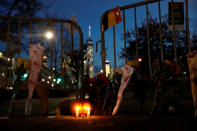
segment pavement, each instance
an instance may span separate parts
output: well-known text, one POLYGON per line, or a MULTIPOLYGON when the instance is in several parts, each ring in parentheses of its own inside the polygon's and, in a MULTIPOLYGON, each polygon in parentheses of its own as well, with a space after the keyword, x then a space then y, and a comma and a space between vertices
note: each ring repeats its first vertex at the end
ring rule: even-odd
POLYGON ((84 130, 97 131, 104 130, 123 131, 128 130, 141 131, 145 130, 156 131, 165 131, 172 130, 185 131, 196 130, 196 124, 197 120, 191 117, 155 117, 144 115, 145 116, 131 115, 118 115, 116 116, 90 116, 89 118, 85 117, 81 117, 77 118, 73 116, 53 116, 43 117, 37 116, 39 117, 23 117, 4 119, 0 118, 0 126, 1 130, 14 130, 21 131, 25 130, 32 131, 42 131, 44 130, 48 131, 75 130, 84 130))
POLYGON ((59 103, 64 100, 73 100, 75 97, 63 98, 49 98, 49 116, 41 116, 41 105, 38 99, 33 99, 32 104, 32 113, 30 117, 24 117, 24 111, 25 99, 17 100, 14 103, 13 110, 10 117, 6 117, 7 110, 9 105, 9 101, 0 101, 0 128, 2 131, 6 130, 23 131, 41 131, 48 130, 46 131, 77 130, 84 130, 97 131, 104 130, 123 131, 128 130, 141 131, 145 130, 146 131, 160 131, 173 130, 184 131, 197 130, 196 123, 197 123, 197 119, 194 118, 193 113, 193 105, 192 100, 182 101, 182 104, 184 104, 184 111, 181 115, 175 116, 166 116, 161 114, 157 114, 153 116, 149 115, 151 104, 151 100, 146 100, 144 112, 142 115, 139 111, 139 101, 132 98, 130 94, 124 97, 121 105, 117 115, 116 116, 106 115, 92 115, 89 117, 81 117, 77 118, 71 115, 61 116, 56 116, 56 108, 59 103))

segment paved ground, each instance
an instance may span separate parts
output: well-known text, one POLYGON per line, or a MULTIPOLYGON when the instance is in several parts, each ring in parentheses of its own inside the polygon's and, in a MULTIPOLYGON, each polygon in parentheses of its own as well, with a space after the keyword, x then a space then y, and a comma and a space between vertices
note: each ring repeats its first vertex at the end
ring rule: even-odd
POLYGON ((133 130, 138 131, 147 130, 154 131, 173 130, 184 131, 197 130, 196 125, 196 120, 191 117, 153 117, 148 116, 126 115, 119 115, 114 117, 112 116, 90 116, 89 118, 83 117, 85 118, 76 118, 72 116, 67 116, 57 117, 53 116, 49 117, 34 117, 24 118, 24 117, 5 119, 0 119, 0 126, 2 130, 14 130, 21 131, 25 130, 32 131, 42 131, 71 130, 94 130, 92 131, 99 130, 123 130, 121 131, 129 130, 133 130))
POLYGON ((149 130, 153 131, 153 130, 157 131, 168 130, 179 130, 177 131, 186 130, 197 130, 196 126, 197 120, 193 116, 193 105, 192 100, 182 101, 182 103, 184 106, 184 111, 182 115, 176 116, 164 116, 160 114, 151 117, 148 113, 150 109, 151 105, 151 100, 147 100, 145 107, 145 114, 139 114, 139 104, 138 100, 135 100, 130 97, 132 95, 129 95, 124 97, 124 98, 117 116, 90 116, 89 118, 85 117, 76 118, 70 115, 66 116, 56 116, 56 107, 60 101, 65 99, 70 100, 74 99, 72 97, 68 98, 57 98, 49 99, 49 115, 51 116, 43 117, 41 115, 41 106, 38 99, 34 99, 32 103, 32 113, 31 117, 24 117, 24 110, 25 100, 17 100, 15 101, 13 110, 10 118, 6 118, 5 116, 7 112, 9 101, 1 101, 0 112, 0 126, 1 130, 14 130, 21 131, 26 130, 30 131, 45 130, 49 131, 58 130, 101 130, 132 130, 136 131, 149 130))

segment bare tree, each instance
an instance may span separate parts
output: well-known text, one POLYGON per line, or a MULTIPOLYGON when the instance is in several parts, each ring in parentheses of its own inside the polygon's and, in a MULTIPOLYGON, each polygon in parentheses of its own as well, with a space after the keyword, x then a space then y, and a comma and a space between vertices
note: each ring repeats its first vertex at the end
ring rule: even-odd
MULTIPOLYGON (((1 0, 0 3, 0 12, 1 16, 5 16, 26 17, 35 17, 37 12, 44 8, 44 4, 40 1, 42 0, 1 0)), ((29 25, 30 24, 26 21, 13 21, 4 19, 0 19, 0 41, 5 42, 7 43, 8 39, 6 38, 9 38, 9 42, 15 50, 11 50, 7 53, 11 56, 13 56, 18 50, 15 45, 17 45, 18 39, 17 35, 20 29, 22 35, 22 32, 26 32, 24 31, 29 25), (8 35, 9 32, 9 37, 8 35)), ((24 43, 20 42, 22 47, 24 47, 24 43)), ((24 49, 26 48, 21 48, 24 49)))

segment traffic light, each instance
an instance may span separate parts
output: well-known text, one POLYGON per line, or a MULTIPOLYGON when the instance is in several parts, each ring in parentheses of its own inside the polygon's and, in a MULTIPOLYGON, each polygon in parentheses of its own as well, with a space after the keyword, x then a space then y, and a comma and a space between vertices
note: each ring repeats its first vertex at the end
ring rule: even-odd
POLYGON ((21 76, 21 81, 23 81, 28 77, 28 73, 25 73, 25 74, 21 76))
POLYGON ((56 80, 57 84, 60 84, 62 82, 62 78, 61 77, 57 77, 56 80))

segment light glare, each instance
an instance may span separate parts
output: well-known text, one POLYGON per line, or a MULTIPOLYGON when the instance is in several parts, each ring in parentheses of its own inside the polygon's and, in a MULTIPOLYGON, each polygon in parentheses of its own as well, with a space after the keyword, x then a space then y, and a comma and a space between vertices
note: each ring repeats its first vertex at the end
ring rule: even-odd
POLYGON ((46 38, 49 39, 53 38, 53 33, 49 31, 47 31, 46 34, 46 38))

